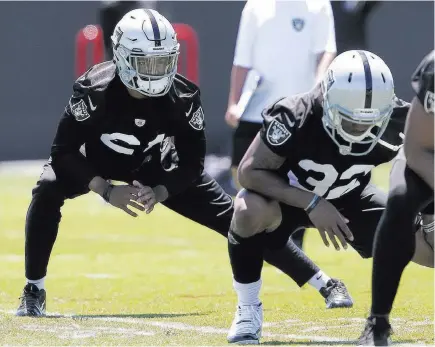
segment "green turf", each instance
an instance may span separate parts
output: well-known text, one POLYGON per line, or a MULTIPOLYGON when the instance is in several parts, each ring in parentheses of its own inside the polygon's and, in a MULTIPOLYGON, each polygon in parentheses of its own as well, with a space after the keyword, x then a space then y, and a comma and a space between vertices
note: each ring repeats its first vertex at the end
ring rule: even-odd
MULTIPOLYGON (((143 215, 135 219, 108 205, 92 194, 66 203, 59 235, 51 259, 46 285, 48 293, 48 312, 67 316, 38 319, 17 318, 12 315, 24 283, 24 221, 35 177, 0 175, 0 345, 226 345, 225 337, 233 316, 236 302, 231 283, 231 273, 224 239, 213 232, 180 217, 161 206, 150 215, 143 215)), ((355 307, 349 310, 326 310, 322 298, 310 286, 300 289, 281 273, 269 266, 264 267, 262 296, 265 320, 263 344, 352 344, 362 330, 363 320, 369 310, 371 261, 362 259, 352 250, 338 252, 324 247, 316 231, 310 230, 306 242, 306 251, 328 274, 341 278, 347 285, 355 301, 355 307)), ((393 312, 394 338, 397 342, 433 344, 433 271, 411 264, 405 272, 393 312)), ((377 172, 376 181, 386 187, 388 171, 385 167, 377 172)))

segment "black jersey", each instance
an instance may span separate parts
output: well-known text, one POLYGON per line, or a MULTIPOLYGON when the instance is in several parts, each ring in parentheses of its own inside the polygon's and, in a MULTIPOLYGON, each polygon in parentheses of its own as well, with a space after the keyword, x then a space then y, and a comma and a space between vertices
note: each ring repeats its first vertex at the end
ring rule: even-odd
POLYGON ((426 56, 425 56, 421 62, 412 76, 412 80, 411 84, 417 96, 421 103, 424 107, 427 113, 434 114, 434 52, 433 50, 426 56))
MULTIPOLYGON (((409 104, 396 98, 393 112, 390 122, 381 139, 369 153, 363 156, 341 155, 338 147, 329 136, 325 130, 322 121, 323 110, 320 86, 307 93, 281 99, 263 112, 264 121, 261 136, 264 143, 276 154, 286 159, 279 171, 280 175, 286 175, 291 184, 310 191, 327 199, 337 199, 351 192, 359 195, 370 181, 372 168, 393 159, 402 143, 403 131, 409 104)), ((354 148, 367 145, 353 144, 354 148)))
POLYGON ((159 175, 159 182, 165 185, 171 195, 181 191, 202 173, 205 152, 204 118, 198 87, 180 75, 176 75, 170 91, 163 97, 137 99, 132 97, 116 73, 116 68, 114 62, 104 62, 91 68, 75 82, 72 95, 61 119, 51 150, 52 165, 57 175, 65 176, 87 186, 92 178, 96 176, 129 182, 133 179, 140 179, 140 175, 159 175), (160 167, 161 155, 170 140, 174 143, 178 154, 177 169, 170 172, 155 169, 160 167), (85 158, 78 150, 84 144, 85 158))

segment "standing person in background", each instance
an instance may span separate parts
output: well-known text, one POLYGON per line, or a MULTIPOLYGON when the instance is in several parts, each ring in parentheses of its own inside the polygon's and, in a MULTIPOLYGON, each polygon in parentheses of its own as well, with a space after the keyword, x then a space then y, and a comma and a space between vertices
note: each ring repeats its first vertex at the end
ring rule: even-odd
MULTIPOLYGON (((322 80, 323 75, 336 54, 334 20, 330 2, 326 0, 318 1, 308 1, 248 0, 243 10, 240 21, 231 76, 229 97, 225 120, 230 127, 236 129, 233 138, 232 169, 233 180, 237 189, 241 189, 237 179, 237 168, 246 151, 260 129, 262 124, 261 111, 271 103, 281 97, 307 92, 322 80)), ((293 235, 294 241, 302 248, 303 229, 293 235)))
POLYGON ((342 52, 355 49, 362 50, 368 50, 368 45, 366 33, 366 23, 369 16, 378 5, 380 1, 363 1, 353 0, 351 1, 332 1, 331 5, 333 13, 336 32, 336 41, 338 54, 342 53, 342 52))
POLYGON ((156 1, 101 1, 101 6, 99 12, 99 22, 103 31, 106 59, 111 60, 113 55, 112 48, 111 35, 112 35, 116 25, 126 13, 134 9, 138 8, 142 8, 155 9, 156 1))

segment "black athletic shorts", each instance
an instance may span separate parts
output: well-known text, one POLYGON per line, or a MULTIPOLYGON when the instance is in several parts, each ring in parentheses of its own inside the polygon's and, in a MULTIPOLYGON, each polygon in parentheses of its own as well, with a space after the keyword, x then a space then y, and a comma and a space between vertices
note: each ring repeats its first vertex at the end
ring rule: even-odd
MULTIPOLYGON (((334 200, 329 200, 338 210, 343 216, 349 220, 348 226, 354 237, 354 241, 347 241, 363 258, 368 258, 372 256, 372 250, 375 232, 380 219, 386 205, 387 194, 374 185, 368 185, 361 194, 360 196, 351 195, 334 202, 334 200)), ((280 233, 270 233, 272 240, 271 246, 279 248, 286 243, 290 235, 297 230, 305 228, 311 228, 313 225, 306 212, 302 209, 280 203, 282 215, 282 221, 281 225, 285 225, 285 228, 280 228, 280 233)))
POLYGON ((239 164, 250 145, 262 127, 262 123, 258 123, 252 122, 240 121, 239 125, 234 133, 233 138, 232 167, 238 167, 239 164))

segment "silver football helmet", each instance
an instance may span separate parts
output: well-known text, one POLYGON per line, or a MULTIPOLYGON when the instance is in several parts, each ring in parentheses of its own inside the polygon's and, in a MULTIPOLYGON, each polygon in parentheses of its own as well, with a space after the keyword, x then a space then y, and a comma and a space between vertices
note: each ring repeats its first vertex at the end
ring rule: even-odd
POLYGON ((151 9, 137 9, 127 13, 118 23, 111 38, 113 46, 114 59, 117 67, 117 71, 122 82, 129 88, 149 97, 156 97, 165 95, 169 90, 171 86, 175 75, 177 71, 177 63, 180 45, 179 45, 174 29, 170 23, 166 18, 156 11, 151 9))
POLYGON ((370 52, 359 50, 351 50, 338 55, 329 66, 322 83, 323 101, 323 115, 322 120, 326 131, 339 148, 341 154, 358 156, 367 154, 373 149, 387 127, 391 115, 393 111, 394 89, 393 77, 389 68, 381 58, 370 52), (365 144, 356 151, 354 144, 365 144))

